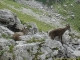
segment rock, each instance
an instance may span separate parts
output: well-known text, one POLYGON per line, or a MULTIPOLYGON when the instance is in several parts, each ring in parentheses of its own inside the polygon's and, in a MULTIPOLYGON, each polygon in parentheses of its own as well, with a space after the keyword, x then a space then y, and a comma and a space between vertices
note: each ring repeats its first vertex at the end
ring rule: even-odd
POLYGON ((80 39, 78 39, 78 42, 80 46, 80 39))
POLYGON ((71 54, 75 57, 72 58, 76 57, 76 58, 80 57, 80 51, 76 51, 78 50, 75 51, 71 54))
POLYGON ((6 52, 4 52, 4 53, 0 59, 1 60, 13 60, 13 56, 12 53, 6 52))
POLYGON ((0 50, 0 60, 13 60, 13 54, 11 53, 12 51, 12 47, 10 47, 15 45, 15 41, 10 39, 9 40, 2 38, 0 38, 0 47, 1 45, 0 50))
POLYGON ((53 57, 58 55, 58 50, 61 50, 63 48, 60 42, 55 40, 46 39, 44 44, 42 45, 41 50, 44 54, 43 54, 40 56, 41 60, 46 60, 48 58, 49 59, 53 58, 53 57))
POLYGON ((28 34, 36 34, 38 32, 38 28, 36 24, 34 23, 28 22, 23 26, 27 26, 29 29, 28 34))
POLYGON ((43 35, 42 35, 38 33, 36 34, 34 34, 33 37, 34 38, 38 40, 44 39, 43 35))
POLYGON ((63 34, 62 39, 63 43, 66 43, 64 44, 70 43, 71 39, 70 41, 71 37, 70 35, 69 37, 69 31, 67 31, 63 34))
POLYGON ((32 38, 32 36, 30 35, 23 35, 25 36, 20 36, 20 39, 24 41, 31 40, 32 38))
POLYGON ((21 27, 22 25, 19 18, 18 18, 16 14, 12 13, 10 10, 4 9, 5 10, 0 10, 0 25, 8 27, 10 30, 14 31, 18 30, 16 31, 22 30, 23 27, 21 27), (21 28, 21 29, 20 30, 20 28, 21 28))
POLYGON ((1 35, 4 34, 11 37, 14 33, 15 32, 13 32, 7 28, 3 27, 5 26, 0 26, 0 31, 1 35))
POLYGON ((2 38, 0 38, 0 45, 4 47, 11 45, 15 45, 15 41, 11 39, 7 39, 9 40, 2 38))
POLYGON ((23 30, 24 29, 24 25, 22 24, 17 24, 15 28, 17 29, 18 27, 19 30, 23 30))
POLYGON ((23 60, 25 58, 27 60, 28 59, 29 60, 33 60, 31 59, 35 56, 33 55, 36 54, 38 48, 37 43, 32 43, 28 44, 18 45, 17 44, 14 48, 15 60, 23 60))
POLYGON ((76 46, 76 50, 72 45, 68 44, 69 45, 64 45, 65 50, 66 48, 66 53, 67 57, 71 58, 75 58, 80 56, 79 46, 78 49, 76 46))
POLYGON ((76 0, 74 1, 78 4, 80 4, 80 0, 76 0))
POLYGON ((39 33, 39 32, 33 35, 28 35, 20 36, 20 39, 24 41, 30 40, 34 38, 34 39, 39 40, 44 40, 49 38, 50 37, 46 34, 48 33, 43 32, 39 33))
POLYGON ((37 2, 39 1, 31 0, 14 0, 19 3, 28 5, 34 8, 35 7, 40 9, 40 8, 42 5, 42 3, 37 2), (34 2, 34 3, 33 4, 33 2, 34 2))
POLYGON ((25 44, 27 43, 24 41, 16 41, 16 45, 20 45, 25 44))
POLYGON ((59 41, 48 39, 44 40, 46 41, 45 45, 51 48, 57 48, 55 47, 59 48, 62 47, 61 43, 59 41))
MULTIPOLYGON (((71 58, 75 58, 80 56, 79 53, 80 49, 79 45, 77 45, 73 44, 73 41, 77 40, 77 42, 80 41, 75 38, 76 39, 72 39, 72 41, 70 41, 71 37, 70 38, 69 33, 67 30, 63 36, 63 40, 64 44, 62 46, 61 42, 56 39, 53 40, 51 39, 50 38, 46 32, 36 32, 35 34, 31 34, 30 36, 30 34, 21 36, 20 35, 21 41, 15 41, 17 42, 13 41, 15 40, 9 39, 0 38, 0 51, 3 51, 3 53, 1 57, 1 59, 5 60, 3 59, 9 60, 9 59, 13 60, 13 58, 16 58, 14 60, 21 60, 25 59, 28 60, 26 59, 31 60, 53 60, 53 58, 69 58, 67 57, 71 58), (41 42, 34 42, 28 43, 27 41, 31 40, 32 39, 35 38, 37 40, 43 40, 41 39, 45 40, 41 42), (12 52, 10 49, 12 48, 12 52), (13 47, 11 47, 12 45, 13 47), (15 57, 13 57, 14 55, 15 57)), ((6 28, 2 26, 0 26, 0 30, 1 34, 4 33, 7 35, 10 35, 15 34, 13 32, 6 28), (5 32, 8 31, 8 33, 5 32)))

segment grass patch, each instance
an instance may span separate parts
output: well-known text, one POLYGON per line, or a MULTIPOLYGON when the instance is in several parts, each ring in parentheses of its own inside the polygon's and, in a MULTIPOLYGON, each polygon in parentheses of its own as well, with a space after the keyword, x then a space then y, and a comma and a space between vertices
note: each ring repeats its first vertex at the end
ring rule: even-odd
POLYGON ((13 49, 14 47, 15 46, 11 45, 9 47, 9 52, 12 53, 13 53, 13 49))
POLYGON ((59 13, 63 16, 65 17, 69 16, 69 19, 68 17, 66 21, 64 21, 64 23, 68 23, 71 24, 73 29, 79 32, 80 32, 80 20, 79 22, 80 18, 80 4, 75 3, 75 0, 67 0, 62 4, 54 4, 55 9, 59 12, 57 13, 59 13), (74 19, 70 16, 73 15, 74 15, 74 19), (70 13, 73 12, 73 14, 70 13), (72 7, 71 5, 72 3, 72 7), (64 5, 65 5, 65 6, 64 7, 64 5))
POLYGON ((4 2, 13 6, 16 8, 18 8, 18 9, 22 7, 29 9, 30 9, 34 12, 38 14, 43 14, 43 11, 40 10, 36 8, 34 8, 24 4, 20 4, 16 2, 15 2, 12 0, 3 0, 4 2))
POLYGON ((38 40, 34 38, 32 38, 32 39, 27 41, 27 43, 39 42, 44 42, 44 39, 38 40))
POLYGON ((25 56, 24 58, 23 56, 23 60, 26 60, 25 56))
POLYGON ((4 53, 6 51, 2 50, 0 52, 0 58, 4 53))

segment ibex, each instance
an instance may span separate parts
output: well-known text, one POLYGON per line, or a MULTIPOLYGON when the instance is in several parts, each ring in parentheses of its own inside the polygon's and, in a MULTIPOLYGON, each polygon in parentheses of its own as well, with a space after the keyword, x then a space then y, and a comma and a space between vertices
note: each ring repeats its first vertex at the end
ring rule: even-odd
POLYGON ((61 41, 61 43, 63 43, 62 40, 62 36, 65 32, 67 30, 71 31, 69 23, 68 25, 65 26, 67 27, 62 28, 54 29, 56 30, 51 30, 49 33, 50 38, 53 39, 57 36, 58 36, 61 41))
POLYGON ((25 35, 28 33, 28 28, 24 28, 21 32, 15 32, 12 37, 15 41, 19 41, 20 39, 19 35, 20 36, 25 35))

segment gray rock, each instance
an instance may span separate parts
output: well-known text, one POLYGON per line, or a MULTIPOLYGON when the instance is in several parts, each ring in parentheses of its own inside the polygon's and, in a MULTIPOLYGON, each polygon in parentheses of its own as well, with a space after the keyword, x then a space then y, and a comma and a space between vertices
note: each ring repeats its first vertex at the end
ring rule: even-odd
POLYGON ((55 47, 59 48, 62 48, 62 44, 58 41, 49 39, 44 40, 46 41, 45 45, 51 48, 57 48, 55 47))
MULTIPOLYGON (((80 55, 80 51, 76 50, 71 54, 76 57, 79 57, 80 55)), ((75 57, 73 57, 73 58, 74 58, 75 57)))
POLYGON ((38 40, 44 39, 43 35, 41 35, 38 33, 36 34, 34 34, 33 37, 34 38, 38 40))
POLYGON ((38 28, 36 24, 32 22, 28 22, 23 26, 27 26, 29 29, 28 34, 36 34, 38 32, 38 28))
POLYGON ((13 32, 7 28, 3 26, 0 26, 0 31, 1 35, 4 34, 8 36, 11 36, 15 33, 13 32))
POLYGON ((10 39, 6 40, 8 39, 0 38, 0 46, 3 48, 0 48, 0 60, 13 60, 13 54, 9 52, 11 51, 12 52, 11 48, 10 50, 11 46, 14 46, 15 45, 15 41, 10 39))
POLYGON ((5 9, 4 10, 0 10, 0 25, 6 26, 7 27, 13 31, 19 30, 18 31, 23 29, 23 25, 21 24, 20 19, 17 17, 18 16, 9 10, 5 9))
POLYGON ((24 41, 31 40, 32 39, 32 35, 23 35, 25 36, 20 36, 20 39, 24 41))
POLYGON ((21 22, 20 21, 15 14, 10 11, 11 10, 3 9, 5 10, 0 10, 0 22, 5 22, 9 24, 7 25, 14 25, 15 23, 18 24, 16 23, 20 24, 21 22))
POLYGON ((0 45, 4 47, 7 46, 11 45, 15 45, 15 41, 11 39, 7 39, 9 40, 2 38, 0 38, 0 45))
POLYGON ((12 53, 6 52, 4 52, 4 53, 0 59, 1 60, 13 60, 13 56, 12 53))
POLYGON ((30 44, 17 45, 14 47, 15 60, 23 60, 25 58, 26 60, 29 59, 27 60, 32 60, 32 57, 34 57, 33 53, 34 55, 36 53, 38 48, 37 43, 28 43, 30 44))

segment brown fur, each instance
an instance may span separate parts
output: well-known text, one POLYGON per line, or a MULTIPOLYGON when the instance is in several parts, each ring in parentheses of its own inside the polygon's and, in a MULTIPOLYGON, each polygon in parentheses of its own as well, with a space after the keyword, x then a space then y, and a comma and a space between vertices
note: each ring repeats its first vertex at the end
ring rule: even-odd
POLYGON ((19 35, 20 36, 22 36, 27 34, 29 32, 27 30, 29 29, 25 28, 20 32, 15 32, 12 37, 15 41, 19 41, 20 39, 19 35))
POLYGON ((65 32, 66 30, 70 30, 70 25, 66 25, 66 27, 62 28, 57 28, 59 29, 52 30, 49 32, 49 36, 52 38, 50 39, 54 39, 57 35, 61 41, 61 43, 63 43, 62 40, 62 36, 65 32))

